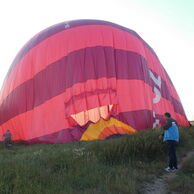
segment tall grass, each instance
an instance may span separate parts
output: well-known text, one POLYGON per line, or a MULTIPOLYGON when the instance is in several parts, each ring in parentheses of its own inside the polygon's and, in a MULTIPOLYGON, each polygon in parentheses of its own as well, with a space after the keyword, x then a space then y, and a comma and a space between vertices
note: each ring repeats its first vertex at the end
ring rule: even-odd
MULTIPOLYGON (((193 194, 194 192, 194 157, 184 165, 182 170, 178 173, 178 175, 174 180, 170 182, 170 189, 175 192, 181 194, 193 194)), ((194 127, 189 127, 191 128, 187 128, 186 131, 183 129, 180 130, 181 138, 182 139, 181 144, 179 150, 178 150, 180 155, 185 155, 186 151, 187 151, 192 148, 193 150, 194 148, 194 127)))
POLYGON ((147 130, 130 136, 126 136, 118 139, 114 139, 94 142, 90 147, 90 152, 92 152, 97 155, 98 158, 102 161, 109 164, 114 164, 123 162, 127 162, 131 160, 134 160, 134 158, 138 159, 142 159, 149 160, 158 159, 165 156, 166 150, 166 144, 159 140, 159 135, 163 132, 160 130, 147 130))
MULTIPOLYGON (((6 149, 0 143, 0 194, 54 194, 75 194, 107 193, 116 194, 121 193, 133 194, 140 193, 143 181, 153 179, 158 173, 162 173, 166 160, 166 144, 157 138, 163 132, 160 130, 148 130, 129 136, 122 137, 115 139, 86 142, 80 142, 65 144, 53 144, 25 145, 15 144, 12 149, 6 149)), ((189 141, 194 140, 194 129, 180 129, 181 136, 181 140, 179 148, 181 154, 193 146, 189 141)))
POLYGON ((194 160, 194 156, 183 168, 183 169, 178 175, 170 184, 170 186, 171 190, 175 191, 180 194, 193 194, 194 192, 194 160))

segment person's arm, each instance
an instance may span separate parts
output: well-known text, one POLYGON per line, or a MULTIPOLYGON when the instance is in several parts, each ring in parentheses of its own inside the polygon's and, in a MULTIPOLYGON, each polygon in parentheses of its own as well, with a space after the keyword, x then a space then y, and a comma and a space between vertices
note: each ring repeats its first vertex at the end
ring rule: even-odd
POLYGON ((179 128, 179 126, 176 120, 175 121, 175 122, 178 128, 179 128))

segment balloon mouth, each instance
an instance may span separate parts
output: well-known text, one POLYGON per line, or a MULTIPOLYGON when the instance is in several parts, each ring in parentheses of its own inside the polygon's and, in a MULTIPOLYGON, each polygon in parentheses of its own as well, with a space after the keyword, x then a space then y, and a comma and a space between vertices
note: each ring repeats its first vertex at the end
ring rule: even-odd
POLYGON ((91 123, 84 132, 81 137, 80 140, 85 140, 83 141, 91 140, 104 139, 121 136, 125 135, 129 135, 137 132, 137 130, 127 124, 120 121, 113 117, 111 117, 107 120, 105 120, 102 118, 96 123, 91 123))
POLYGON ((73 118, 73 119, 78 125, 83 126, 88 122, 91 121, 93 123, 97 123, 101 118, 105 120, 108 120, 110 116, 110 114, 113 108, 113 104, 110 105, 102 106, 91 109, 74 114, 71 114, 70 117, 73 118))

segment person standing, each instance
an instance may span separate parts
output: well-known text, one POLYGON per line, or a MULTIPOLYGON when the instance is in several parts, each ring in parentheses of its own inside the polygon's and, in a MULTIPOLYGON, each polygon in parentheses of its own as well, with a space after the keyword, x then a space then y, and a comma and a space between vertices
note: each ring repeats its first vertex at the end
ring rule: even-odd
POLYGON ((179 143, 179 131, 177 121, 172 118, 170 113, 166 112, 164 115, 164 117, 166 121, 166 123, 163 128, 164 130, 163 141, 167 141, 168 143, 168 150, 169 162, 169 166, 166 168, 164 169, 168 172, 172 172, 178 169, 177 164, 176 149, 176 145, 178 141, 179 143))
POLYGON ((10 147, 11 145, 12 147, 12 135, 10 131, 11 130, 7 130, 3 135, 4 143, 6 148, 10 147))

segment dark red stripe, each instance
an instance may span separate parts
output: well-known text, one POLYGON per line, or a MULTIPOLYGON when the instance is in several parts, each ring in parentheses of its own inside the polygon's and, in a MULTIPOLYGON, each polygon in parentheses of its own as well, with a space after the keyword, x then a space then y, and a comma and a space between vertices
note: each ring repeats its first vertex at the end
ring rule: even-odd
MULTIPOLYGON (((8 95, 0 107, 0 124, 1 124, 14 117, 20 114, 30 110, 50 99, 64 92, 68 88, 77 83, 84 82, 89 79, 96 79, 104 77, 110 78, 115 77, 118 79, 127 79, 131 80, 135 79, 144 81, 153 88, 155 86, 152 80, 150 79, 146 60, 141 56, 139 54, 128 51, 114 49, 110 47, 92 47, 73 52, 66 57, 63 58, 50 65, 45 69, 39 73, 35 75, 33 79, 29 80, 18 87, 8 95)), ((184 111, 180 102, 171 97, 166 84, 162 79, 162 96, 168 100, 172 103, 176 112, 180 114, 184 115, 184 111)))
POLYGON ((76 27, 88 25, 106 25, 111 26, 116 28, 127 32, 133 35, 142 41, 145 45, 152 53, 158 60, 158 58, 156 54, 152 48, 134 31, 125 27, 110 22, 98 20, 75 20, 73 21, 68 21, 57 24, 50 27, 40 32, 36 35, 30 40, 29 40, 16 56, 12 63, 8 73, 7 76, 9 76, 9 74, 17 63, 19 63, 20 60, 34 47, 41 42, 55 34, 60 32, 66 30, 76 27))
MULTIPOLYGON (((153 126, 154 121, 155 123, 155 119, 153 117, 153 111, 147 110, 139 110, 137 111, 122 112, 118 114, 120 115, 114 116, 114 117, 119 120, 127 124, 135 129, 139 131, 146 129, 151 129, 153 126)), ((162 115, 156 114, 156 118, 160 120, 160 124, 163 126, 165 123, 164 116, 162 115)), ((185 115, 182 117, 185 117, 185 120, 187 120, 185 115)), ((179 121, 177 121, 179 125, 179 121)))
POLYGON ((26 140, 25 142, 29 144, 42 143, 67 143, 72 142, 79 141, 82 135, 87 128, 90 123, 88 123, 84 126, 80 127, 81 126, 76 126, 70 129, 63 129, 58 132, 52 133, 48 135, 46 135, 39 137, 34 138, 30 140, 26 140))
MULTIPOLYGON (((185 115, 185 113, 181 103, 176 99, 172 96, 168 94, 170 94, 170 92, 166 83, 164 80, 162 80, 161 89, 160 89, 162 97, 170 101, 172 104, 174 108, 175 112, 179 113, 180 114, 185 115)), ((151 72, 156 76, 154 77, 158 77, 158 76, 155 72, 151 72)), ((172 82, 171 83, 173 86, 172 82)), ((153 89, 153 84, 152 87, 153 89)), ((157 87, 156 84, 155 86, 157 87)), ((166 74, 167 76, 167 73, 166 74)))
POLYGON ((123 112, 119 113, 119 115, 115 116, 114 117, 119 120, 127 124, 135 129, 139 131, 142 130, 147 129, 151 129, 153 126, 154 120, 153 115, 153 111, 147 110, 137 110, 139 111, 135 111, 123 112))

